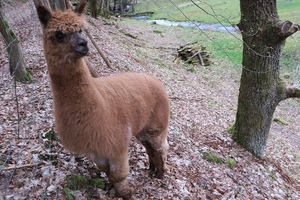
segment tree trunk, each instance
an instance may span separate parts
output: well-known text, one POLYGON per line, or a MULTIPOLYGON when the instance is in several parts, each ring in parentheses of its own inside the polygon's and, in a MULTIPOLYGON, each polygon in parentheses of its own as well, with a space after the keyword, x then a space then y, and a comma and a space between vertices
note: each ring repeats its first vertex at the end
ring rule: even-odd
POLYGON ((50 5, 49 0, 34 0, 35 7, 39 4, 44 6, 51 10, 51 6, 50 5))
POLYGON ((54 10, 58 10, 58 9, 63 11, 66 10, 68 5, 67 5, 65 0, 49 0, 51 8, 54 12, 54 10))
POLYGON ((105 2, 105 7, 103 7, 103 15, 102 13, 103 17, 108 19, 110 16, 110 12, 109 7, 110 1, 108 0, 103 0, 104 4, 105 2))
POLYGON ((2 8, 0 5, 0 32, 5 42, 7 51, 8 53, 9 61, 10 73, 17 81, 24 82, 31 82, 32 78, 29 72, 27 72, 26 67, 26 63, 24 58, 23 55, 19 41, 13 30, 10 28, 8 23, 4 18, 3 14, 2 13, 2 8))
POLYGON ((89 6, 91 11, 91 15, 93 18, 97 18, 98 14, 98 11, 97 0, 89 0, 89 6))
POLYGON ((119 5, 120 9, 119 12, 120 16, 122 16, 124 12, 123 0, 119 0, 119 5))
POLYGON ((298 30, 298 25, 292 23, 288 21, 282 23, 278 17, 276 4, 276 0, 240 0, 241 18, 239 25, 243 39, 243 68, 241 78, 235 127, 233 135, 234 140, 257 157, 263 157, 270 128, 274 111, 279 102, 288 97, 286 88, 279 76, 279 65, 283 44, 286 38, 294 33, 298 30))

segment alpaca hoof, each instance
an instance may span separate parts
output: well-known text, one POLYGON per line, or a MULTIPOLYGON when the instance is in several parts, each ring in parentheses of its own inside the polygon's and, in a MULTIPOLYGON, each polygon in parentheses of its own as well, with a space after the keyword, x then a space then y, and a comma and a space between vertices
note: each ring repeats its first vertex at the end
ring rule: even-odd
POLYGON ((130 199, 133 193, 133 189, 129 186, 126 180, 125 181, 117 182, 119 183, 114 183, 114 186, 117 192, 117 196, 122 198, 122 199, 126 200, 130 199))
POLYGON ((168 171, 168 168, 165 166, 161 168, 158 168, 155 170, 150 169, 150 177, 152 178, 154 177, 159 179, 163 179, 164 173, 168 171))
POLYGON ((159 179, 163 179, 164 171, 158 170, 155 172, 155 177, 159 179))
POLYGON ((152 171, 154 170, 150 170, 149 176, 151 177, 149 178, 154 178, 163 179, 164 173, 163 171, 157 170, 152 171))
POLYGON ((133 193, 133 189, 129 187, 127 188, 123 188, 125 189, 121 191, 117 191, 117 196, 123 199, 123 200, 127 200, 131 199, 131 197, 133 193))

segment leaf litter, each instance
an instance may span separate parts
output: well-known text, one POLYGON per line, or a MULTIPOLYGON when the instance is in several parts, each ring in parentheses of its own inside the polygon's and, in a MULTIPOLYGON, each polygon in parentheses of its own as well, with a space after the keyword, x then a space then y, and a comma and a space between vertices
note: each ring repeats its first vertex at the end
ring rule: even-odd
MULTIPOLYGON (((171 115, 168 139, 170 146, 167 164, 169 169, 163 180, 156 179, 149 177, 146 151, 134 138, 130 146, 130 170, 129 181, 136 191, 131 199, 300 199, 300 175, 299 132, 300 128, 298 124, 300 111, 299 100, 287 100, 279 105, 273 117, 288 121, 288 125, 272 124, 265 158, 257 159, 232 141, 228 130, 234 122, 236 111, 240 72, 233 72, 230 67, 212 58, 214 65, 206 67, 196 67, 193 73, 186 70, 180 62, 175 64, 176 48, 186 42, 175 29, 153 25, 124 21, 120 19, 89 19, 89 30, 115 69, 108 69, 94 47, 90 45, 91 52, 88 58, 100 75, 106 76, 127 71, 143 72, 157 76, 163 81, 170 97, 171 115), (201 152, 210 153, 226 159, 233 159, 236 163, 230 168, 224 161, 219 164, 203 159, 201 152), (156 34, 153 30, 160 30, 162 34, 156 34), (130 38, 125 33, 136 36, 130 38), (220 67, 225 70, 220 72, 220 67)), ((41 28, 36 16, 31 14, 30 21, 14 27, 20 35, 24 35, 21 40, 29 70, 34 78, 34 83, 30 84, 15 83, 9 75, 6 51, 1 50, 0 59, 0 89, 0 198, 13 199, 116 199, 114 189, 109 183, 104 173, 98 171, 94 163, 79 155, 73 155, 66 151, 58 141, 45 139, 44 135, 50 130, 56 130, 52 114, 52 95, 45 61, 43 56, 41 28), (73 190, 68 190, 67 176, 77 174, 89 180, 93 178, 104 178, 105 189, 98 188, 73 190)), ((0 40, 1 49, 5 48, 2 40, 0 40)))

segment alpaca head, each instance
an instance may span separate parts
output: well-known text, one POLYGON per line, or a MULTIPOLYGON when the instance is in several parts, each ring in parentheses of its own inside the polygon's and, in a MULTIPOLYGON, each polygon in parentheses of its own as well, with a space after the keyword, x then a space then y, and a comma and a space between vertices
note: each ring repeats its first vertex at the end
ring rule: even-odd
POLYGON ((74 11, 68 10, 63 12, 59 11, 52 12, 45 7, 41 5, 37 6, 38 17, 41 22, 43 27, 45 57, 53 57, 54 59, 71 60, 85 56, 89 50, 87 45, 87 41, 81 34, 82 30, 85 26, 85 22, 83 18, 82 14, 84 10, 87 0, 82 0, 80 4, 76 7, 74 11))

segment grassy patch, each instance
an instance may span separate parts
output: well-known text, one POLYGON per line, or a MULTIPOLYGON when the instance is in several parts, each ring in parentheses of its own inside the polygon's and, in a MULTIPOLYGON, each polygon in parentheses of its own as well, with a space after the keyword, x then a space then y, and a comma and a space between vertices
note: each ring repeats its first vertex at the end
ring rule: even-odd
MULTIPOLYGON (((143 12, 154 12, 150 19, 166 19, 174 21, 189 21, 189 20, 208 23, 222 23, 226 25, 235 24, 239 23, 240 17, 240 0, 210 0, 202 1, 194 0, 193 2, 190 0, 171 0, 173 1, 165 0, 154 1, 152 0, 146 0, 142 1, 135 6, 136 13, 143 12)), ((298 21, 299 19, 298 15, 300 4, 300 0, 286 1, 288 0, 278 0, 277 3, 278 12, 280 17, 285 20, 298 21)))
POLYGON ((236 64, 240 64, 242 61, 242 46, 243 44, 239 35, 236 35, 236 38, 230 35, 228 37, 228 33, 222 33, 224 34, 223 37, 221 32, 219 37, 214 37, 216 38, 212 40, 211 47, 213 51, 215 56, 224 59, 229 60, 236 64), (227 34, 227 38, 226 36, 227 34))
POLYGON ((92 194, 92 190, 96 188, 104 189, 105 187, 105 183, 104 185, 103 179, 99 178, 95 178, 89 179, 81 175, 77 174, 71 174, 66 177, 67 187, 64 188, 64 192, 67 199, 72 200, 74 199, 74 195, 72 194, 72 190, 83 190, 81 189, 87 190, 88 194, 92 194))
POLYGON ((44 153, 39 154, 39 159, 47 161, 52 161, 53 166, 54 165, 57 165, 58 161, 57 160, 58 156, 56 151, 57 151, 56 145, 57 147, 58 143, 57 141, 59 140, 56 134, 52 128, 51 128, 47 131, 42 133, 41 136, 43 140, 44 146, 50 150, 44 153))
POLYGON ((63 190, 65 195, 68 200, 75 200, 75 196, 74 196, 69 188, 64 188, 64 190, 63 190))
POLYGON ((272 180, 276 180, 276 178, 272 171, 268 168, 269 167, 264 166, 265 170, 267 171, 268 175, 272 180))
POLYGON ((57 138, 56 134, 52 128, 48 130, 48 131, 43 133, 42 136, 43 139, 47 139, 51 141, 57 141, 58 140, 58 136, 57 138))
POLYGON ((222 0, 212 0, 200 1, 194 0, 195 4, 189 0, 174 0, 170 1, 168 0, 164 0, 156 1, 149 0, 145 1, 141 1, 135 8, 136 12, 148 12, 150 11, 155 13, 151 17, 151 19, 161 19, 166 18, 170 20, 177 21, 185 21, 190 20, 202 22, 213 23, 217 23, 221 22, 225 24, 235 24, 238 22, 240 14, 239 13, 239 0, 228 0, 225 2, 222 0))
POLYGON ((66 177, 67 187, 68 188, 72 190, 88 189, 91 188, 99 188, 104 189, 105 185, 102 179, 98 178, 88 179, 86 177, 76 174, 71 174, 66 177))
POLYGON ((273 121, 279 124, 284 125, 288 125, 288 122, 285 121, 277 118, 274 118, 273 121))
POLYGON ((83 176, 75 174, 71 174, 66 177, 66 181, 69 189, 70 188, 72 190, 79 190, 85 188, 88 184, 88 179, 83 176))
POLYGON ((232 168, 236 165, 236 161, 232 158, 229 158, 225 160, 225 162, 228 166, 228 167, 232 168))
POLYGON ((297 21, 299 20, 299 14, 300 0, 286 1, 288 0, 278 0, 277 3, 278 12, 281 19, 282 18, 284 20, 297 21))
POLYGON ((212 163, 218 164, 222 164, 224 163, 224 159, 221 157, 217 155, 210 152, 204 152, 203 151, 202 156, 203 159, 208 161, 212 163))
POLYGON ((164 32, 157 30, 153 30, 154 33, 158 34, 162 34, 164 32))
POLYGON ((235 129, 235 122, 228 130, 231 135, 234 135, 235 129))
POLYGON ((236 161, 232 158, 227 158, 227 159, 210 152, 202 152, 202 157, 203 159, 208 161, 212 163, 219 164, 225 164, 229 167, 232 168, 236 165, 236 161))
MULTIPOLYGON (((136 12, 144 12, 153 11, 155 15, 152 15, 151 19, 166 19, 172 21, 195 21, 207 23, 221 23, 227 26, 228 25, 239 23, 240 17, 240 13, 239 0, 229 0, 225 1, 221 0, 194 1, 196 5, 190 0, 175 0, 171 1, 167 0, 154 1, 150 0, 142 1, 135 6, 136 12)), ((186 42, 197 41, 207 47, 214 57, 221 60, 222 62, 233 63, 234 66, 240 66, 242 59, 242 48, 243 44, 240 35, 233 36, 227 33, 223 33, 210 31, 193 30, 186 28, 191 32, 184 35, 186 42)), ((295 72, 300 62, 300 35, 297 33, 287 39, 281 60, 282 70, 282 74, 290 74, 288 81, 293 82, 300 80, 300 74, 295 72)), ((299 21, 299 17, 298 13, 300 6, 300 0, 287 1, 285 0, 277 0, 277 6, 279 15, 282 20, 289 20, 295 22, 299 21)))

